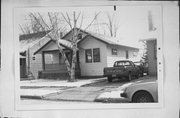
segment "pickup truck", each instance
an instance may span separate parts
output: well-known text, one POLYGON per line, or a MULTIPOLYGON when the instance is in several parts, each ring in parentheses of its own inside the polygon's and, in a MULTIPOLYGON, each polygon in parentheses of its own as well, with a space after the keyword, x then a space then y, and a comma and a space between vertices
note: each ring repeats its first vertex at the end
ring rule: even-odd
POLYGON ((124 78, 124 77, 130 81, 132 80, 132 77, 134 77, 138 78, 139 76, 139 69, 132 61, 126 60, 121 60, 123 61, 118 61, 114 62, 114 67, 105 67, 104 70, 104 77, 107 77, 108 81, 111 82, 113 82, 111 81, 115 78, 124 78))

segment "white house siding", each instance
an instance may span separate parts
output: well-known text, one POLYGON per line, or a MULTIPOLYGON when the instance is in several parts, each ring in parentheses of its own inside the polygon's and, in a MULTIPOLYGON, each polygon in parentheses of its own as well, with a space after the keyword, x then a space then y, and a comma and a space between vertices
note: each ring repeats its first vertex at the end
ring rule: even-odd
MULTIPOLYGON (((34 55, 35 50, 36 51, 50 40, 49 38, 44 37, 43 39, 36 44, 30 48, 29 52, 30 58, 30 70, 35 78, 38 78, 38 72, 42 70, 42 56, 43 55, 39 54, 34 55), (35 60, 33 60, 33 57, 35 57, 35 60)), ((26 56, 26 64, 28 64, 28 56, 26 56)), ((27 65, 26 67, 28 67, 27 65)))
POLYGON ((128 53, 129 57, 128 60, 132 60, 136 58, 138 56, 133 54, 135 54, 135 51, 138 55, 139 50, 137 49, 132 48, 123 46, 119 46, 109 45, 107 47, 107 67, 112 67, 115 61, 122 60, 126 60, 126 50, 127 50, 129 54, 128 53), (117 49, 117 55, 112 55, 112 49, 117 49))
POLYGON ((79 52, 80 60, 81 76, 102 76, 103 74, 103 68, 107 66, 107 48, 106 44, 93 38, 89 36, 85 40, 80 43, 80 46, 81 48, 79 52), (85 49, 92 49, 94 48, 100 48, 100 62, 98 62, 86 63, 85 56, 85 49))
POLYGON ((35 56, 35 60, 34 61, 32 57, 30 60, 30 68, 32 73, 35 78, 38 78, 38 72, 42 70, 42 55, 38 54, 35 56))
POLYGON ((148 67, 149 75, 157 75, 157 60, 155 56, 155 50, 156 46, 155 48, 156 42, 156 40, 151 40, 147 41, 147 48, 148 62, 148 67))

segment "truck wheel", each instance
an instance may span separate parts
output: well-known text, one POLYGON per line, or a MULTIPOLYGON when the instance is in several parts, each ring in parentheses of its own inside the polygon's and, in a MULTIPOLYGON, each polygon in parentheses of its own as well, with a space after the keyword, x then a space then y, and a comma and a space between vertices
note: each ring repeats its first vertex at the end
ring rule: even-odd
POLYGON ((132 80, 132 76, 130 71, 128 74, 128 81, 131 81, 132 80))
POLYGON ((112 77, 108 77, 108 82, 112 82, 112 77))
POLYGON ((137 74, 136 77, 137 80, 139 78, 139 74, 137 74))

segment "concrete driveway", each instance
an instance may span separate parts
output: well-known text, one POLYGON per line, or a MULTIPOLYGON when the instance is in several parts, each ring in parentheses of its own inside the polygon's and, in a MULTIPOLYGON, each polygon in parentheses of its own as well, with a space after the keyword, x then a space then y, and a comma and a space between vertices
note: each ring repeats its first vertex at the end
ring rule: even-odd
MULTIPOLYGON (((98 78, 100 79, 80 80, 79 79, 79 83, 71 83, 73 85, 69 86, 65 86, 65 85, 69 85, 70 83, 64 84, 63 85, 60 81, 58 85, 56 82, 51 82, 49 83, 54 83, 58 86, 43 86, 48 84, 45 82, 46 84, 41 83, 37 83, 38 86, 21 86, 22 89, 21 89, 26 95, 21 94, 21 98, 35 99, 39 99, 53 101, 58 101, 62 102, 62 101, 66 102, 70 101, 68 102, 97 102, 114 103, 118 103, 127 102, 122 98, 120 97, 120 93, 118 92, 113 92, 119 87, 128 82, 124 80, 116 80, 110 83, 107 80, 107 78, 98 78), (28 91, 32 94, 31 95, 27 95, 28 91), (33 94, 33 91, 35 91, 36 94, 33 94), (74 85, 78 85, 79 86, 74 86, 74 85), (36 88, 31 88, 34 87, 36 88)), ((142 77, 145 78, 147 77, 142 77)), ((132 80, 135 81, 137 80, 132 80)))

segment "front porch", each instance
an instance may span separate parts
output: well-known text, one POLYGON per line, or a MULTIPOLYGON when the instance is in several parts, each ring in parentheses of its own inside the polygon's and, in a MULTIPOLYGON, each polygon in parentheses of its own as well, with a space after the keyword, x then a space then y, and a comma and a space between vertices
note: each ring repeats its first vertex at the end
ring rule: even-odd
MULTIPOLYGON (((42 78, 55 79, 59 79, 63 80, 66 79, 66 81, 69 77, 68 71, 66 66, 64 62, 64 60, 62 56, 58 50, 52 50, 50 51, 43 51, 42 53, 43 69, 42 71, 39 71, 38 76, 38 78, 42 78)), ((75 74, 76 72, 76 77, 79 77, 80 75, 79 57, 79 56, 77 53, 77 60, 75 74)), ((72 51, 67 49, 64 49, 64 51, 66 55, 66 56, 68 59, 70 63, 72 58, 71 54, 72 56, 72 51)))

